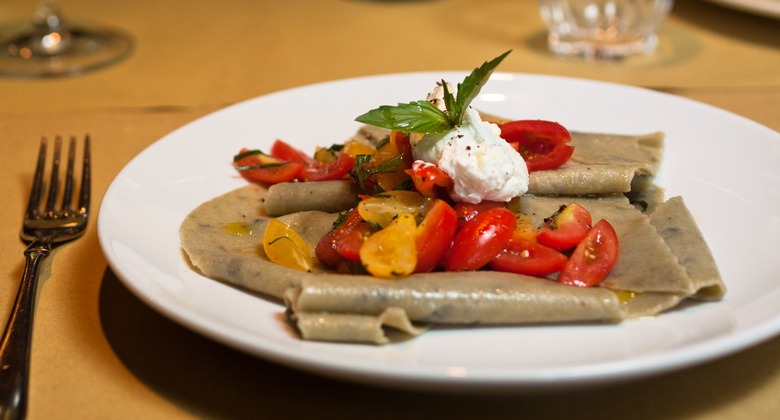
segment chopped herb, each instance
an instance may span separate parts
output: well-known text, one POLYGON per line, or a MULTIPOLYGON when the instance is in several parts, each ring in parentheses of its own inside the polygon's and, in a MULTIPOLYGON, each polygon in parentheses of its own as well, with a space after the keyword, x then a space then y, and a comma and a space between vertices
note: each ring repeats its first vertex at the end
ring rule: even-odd
POLYGON ((331 229, 331 230, 335 229, 342 224, 346 220, 349 213, 349 211, 344 211, 339 213, 336 219, 333 223, 331 229))
POLYGON ((350 172, 350 176, 355 179, 360 188, 366 192, 374 194, 383 192, 376 182, 373 182, 372 177, 381 173, 391 173, 400 171, 403 167, 403 155, 397 155, 381 163, 374 166, 369 166, 373 161, 373 155, 355 155, 355 163, 353 168, 350 172))
POLYGON ((257 155, 270 156, 260 150, 254 150, 248 150, 233 156, 233 161, 236 162, 239 160, 249 156, 257 155))

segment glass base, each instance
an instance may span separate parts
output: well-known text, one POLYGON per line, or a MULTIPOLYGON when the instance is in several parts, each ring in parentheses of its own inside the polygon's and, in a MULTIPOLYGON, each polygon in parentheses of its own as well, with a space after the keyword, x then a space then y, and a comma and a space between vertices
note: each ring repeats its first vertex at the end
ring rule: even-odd
POLYGON ((42 34, 38 28, 32 26, 6 39, 0 40, 0 76, 23 78, 39 78, 75 75, 104 67, 117 62, 128 56, 134 47, 131 37, 116 31, 92 29, 76 25, 67 27, 67 31, 52 32, 42 34))
POLYGON ((589 40, 564 40, 552 33, 548 37, 548 45, 551 51, 558 55, 599 59, 621 59, 637 55, 646 55, 652 53, 656 48, 658 44, 658 38, 656 34, 651 34, 639 39, 630 42, 618 43, 611 43, 589 40))

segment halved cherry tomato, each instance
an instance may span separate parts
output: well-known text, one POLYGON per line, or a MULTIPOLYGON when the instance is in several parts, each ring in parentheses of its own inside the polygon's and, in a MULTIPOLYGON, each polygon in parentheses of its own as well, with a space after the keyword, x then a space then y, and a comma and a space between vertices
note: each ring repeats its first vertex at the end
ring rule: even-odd
POLYGON ((388 278, 394 278, 406 276, 413 273, 417 263, 417 253, 415 239, 417 225, 414 216, 410 214, 402 214, 386 227, 368 237, 360 248, 360 261, 368 272, 377 277, 388 278))
POLYGON ((308 165, 316 163, 316 160, 302 151, 285 142, 282 140, 277 139, 273 144, 270 151, 270 155, 282 161, 288 161, 301 163, 308 165))
POLYGON ((389 141, 399 153, 403 155, 404 161, 412 163, 412 151, 409 134, 393 130, 389 136, 389 141))
MULTIPOLYGON (((360 155, 373 155, 378 150, 374 147, 355 140, 350 140, 345 143, 343 148, 341 149, 341 153, 347 154, 353 157, 360 155)), ((327 151, 332 155, 333 152, 327 151)), ((326 149, 320 149, 323 150, 328 150, 326 149)), ((322 161, 327 161, 325 160, 319 160, 322 161)))
POLYGON ((344 178, 354 166, 354 158, 348 154, 340 153, 335 161, 322 163, 316 162, 305 166, 302 170, 299 178, 303 181, 319 181, 336 180, 344 178))
POLYGON ((595 224, 584 239, 575 249, 566 265, 561 272, 558 278, 559 283, 576 286, 585 287, 597 285, 610 273, 618 257, 619 251, 619 242, 616 232, 610 223, 603 219, 595 224))
POLYGON ((505 207, 505 203, 503 203, 492 201, 482 201, 479 203, 474 204, 465 202, 457 202, 454 206, 454 210, 455 210, 459 228, 463 226, 467 222, 471 220, 481 212, 488 210, 492 208, 505 207))
POLYGON ((516 217, 517 220, 515 228, 512 236, 512 240, 519 239, 523 239, 528 240, 535 241, 538 234, 538 231, 534 225, 533 221, 527 215, 523 214, 518 214, 516 217))
POLYGON ((517 120, 500 125, 502 138, 509 142, 523 156, 529 171, 534 171, 552 169, 559 167, 571 157, 574 147, 568 144, 571 139, 571 135, 565 127, 555 122, 540 120, 517 120))
POLYGON ((352 209, 346 215, 343 221, 323 236, 315 247, 315 255, 320 262, 331 267, 335 267, 345 259, 337 250, 339 243, 343 237, 356 228, 360 223, 365 223, 356 209, 352 209))
POLYGON ((581 242, 591 228, 592 220, 590 213, 583 207, 576 203, 571 203, 566 205, 562 205, 553 215, 545 219, 543 224, 538 233, 537 239, 540 244, 562 251, 570 249, 574 247, 581 242))
POLYGON ((265 230, 262 243, 265 254, 274 263, 287 267, 303 271, 311 272, 313 264, 311 253, 311 248, 291 227, 277 219, 271 219, 268 224, 265 230))
POLYGON ((512 236, 516 223, 515 215, 508 209, 501 207, 496 207, 480 212, 471 220, 465 223, 461 229, 456 233, 452 246, 444 261, 445 268, 449 271, 467 271, 476 270, 484 266, 497 256, 505 247, 512 236))
POLYGON ((336 243, 336 250, 338 254, 350 261, 360 261, 360 250, 367 237, 371 235, 371 230, 370 225, 366 222, 360 222, 340 236, 336 243))
POLYGON ((425 161, 418 160, 412 163, 412 167, 407 171, 410 175, 416 189, 422 194, 431 197, 436 196, 435 188, 438 187, 448 189, 454 184, 450 176, 436 165, 425 161))
POLYGON ((427 211, 433 200, 423 196, 416 191, 398 190, 394 190, 381 193, 365 199, 358 204, 357 209, 361 216, 366 221, 384 228, 390 224, 397 217, 402 214, 412 214, 415 218, 423 216, 427 211))
POLYGON ((409 146, 408 141, 404 144, 400 138, 403 137, 403 133, 395 132, 391 132, 390 140, 379 147, 373 155, 372 161, 368 166, 374 168, 379 168, 386 167, 392 160, 397 169, 389 171, 380 171, 375 174, 374 178, 377 184, 382 190, 387 191, 395 189, 400 185, 410 180, 410 177, 406 170, 411 167, 411 146, 409 146), (408 152, 398 149, 398 145, 408 148, 408 152))
POLYGON ((291 181, 297 178, 303 169, 305 165, 297 162, 282 161, 259 151, 255 150, 242 149, 239 154, 235 155, 233 165, 247 181, 268 184, 272 184, 291 181))
POLYGON ((418 251, 417 264, 414 273, 428 272, 432 271, 435 267, 441 263, 449 250, 457 228, 457 219, 454 209, 444 201, 436 199, 418 227, 416 237, 417 253, 418 251))
POLYGON ((535 276, 543 276, 555 273, 561 271, 567 263, 567 259, 565 255, 554 249, 542 245, 535 241, 516 236, 514 236, 509 242, 504 250, 499 253, 489 264, 495 270, 535 276))

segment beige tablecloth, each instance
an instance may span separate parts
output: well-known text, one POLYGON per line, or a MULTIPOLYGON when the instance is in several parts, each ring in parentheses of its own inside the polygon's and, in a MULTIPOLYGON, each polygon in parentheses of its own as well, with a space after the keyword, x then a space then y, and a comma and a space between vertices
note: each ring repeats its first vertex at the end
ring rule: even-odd
MULTIPOLYGON (((76 77, 42 80, 0 79, 0 158, 5 175, 0 182, 6 198, 0 212, 0 321, 9 313, 23 268, 22 245, 18 235, 38 141, 42 134, 89 132, 93 139, 95 209, 113 178, 131 158, 171 130, 219 108, 266 93, 315 82, 382 73, 437 70, 464 70, 511 47, 514 51, 500 68, 507 71, 573 76, 640 86, 672 93, 721 107, 780 131, 780 20, 730 10, 705 1, 679 0, 660 33, 661 43, 655 55, 618 62, 595 62, 552 57, 545 49, 545 32, 534 1, 502 0, 475 2, 466 0, 374 1, 363 0, 281 1, 232 0, 221 2, 190 0, 103 2, 92 0, 61 0, 65 13, 74 20, 99 23, 129 32, 135 39, 135 52, 118 65, 76 77)), ((34 418, 396 418, 426 414, 438 418, 472 418, 485 415, 498 418, 772 418, 780 411, 780 338, 705 364, 633 382, 586 389, 539 394, 487 394, 476 391, 456 396, 348 383, 279 366, 210 341, 161 316, 131 293, 108 267, 100 250, 94 222, 84 238, 57 250, 44 269, 33 342, 29 417, 34 418)), ((5 0, 0 8, 0 23, 27 18, 33 6, 29 0, 5 0)))

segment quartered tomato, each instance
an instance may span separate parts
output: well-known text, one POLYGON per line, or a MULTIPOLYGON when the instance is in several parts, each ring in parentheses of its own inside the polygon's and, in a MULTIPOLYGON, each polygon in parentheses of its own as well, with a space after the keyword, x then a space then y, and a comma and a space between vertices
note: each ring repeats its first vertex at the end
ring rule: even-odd
POLYGON ((335 161, 327 162, 317 162, 306 165, 302 170, 299 178, 303 181, 319 181, 338 180, 344 178, 354 166, 354 158, 348 154, 340 153, 335 161))
POLYGON ((413 273, 417 263, 417 252, 415 238, 417 226, 414 216, 410 214, 401 214, 386 227, 368 237, 360 248, 360 261, 368 272, 376 277, 387 278, 394 278, 406 276, 413 273))
POLYGON ((390 224, 392 220, 402 214, 411 214, 415 217, 422 217, 427 211, 431 203, 431 199, 425 197, 415 191, 396 190, 384 192, 363 200, 358 204, 357 209, 364 220, 384 228, 390 224))
POLYGON ((591 228, 592 219, 590 213, 583 207, 575 202, 562 206, 551 216, 545 219, 543 224, 538 233, 537 240, 541 244, 561 251, 571 249, 581 242, 591 228))
POLYGON ((337 153, 333 159, 321 162, 297 149, 282 140, 276 140, 272 146, 270 156, 260 151, 244 149, 234 157, 234 165, 244 178, 250 181, 271 184, 296 180, 307 181, 321 181, 342 179, 347 175, 354 165, 354 158, 344 153, 337 153))
POLYGON ((523 239, 527 240, 536 241, 538 231, 535 226, 532 220, 527 215, 523 214, 519 214, 515 217, 517 219, 515 228, 513 232, 512 239, 523 239))
POLYGON ((336 244, 336 252, 341 256, 350 261, 360 261, 360 250, 365 240, 371 233, 371 229, 369 224, 363 221, 361 221, 353 226, 353 227, 340 236, 336 244))
POLYGON ((270 151, 270 155, 282 161, 288 161, 301 163, 307 165, 316 163, 316 160, 302 151, 283 141, 277 139, 273 144, 270 151))
POLYGON ((404 156, 404 160, 408 162, 412 162, 412 151, 409 134, 394 130, 389 134, 389 142, 398 152, 404 156))
POLYGON ((403 133, 395 131, 391 133, 390 140, 380 146, 374 154, 370 166, 376 169, 385 168, 375 173, 375 181, 380 188, 385 191, 391 191, 406 182, 409 181, 410 177, 406 170, 411 167, 412 162, 411 151, 411 147, 408 142, 408 136, 404 137, 403 133), (388 171, 388 165, 395 168, 388 171), (406 139, 405 143, 402 138, 406 139))
POLYGON ((268 224, 265 230, 262 243, 265 254, 274 263, 287 267, 299 270, 310 272, 313 266, 312 251, 309 245, 292 229, 286 224, 276 219, 271 219, 268 224))
POLYGON ((585 287, 597 285, 610 273, 618 257, 619 249, 619 242, 616 232, 610 223, 602 219, 593 226, 583 240, 575 249, 566 265, 561 272, 558 278, 559 283, 576 286, 585 287))
POLYGON ((544 276, 561 271, 567 263, 567 257, 559 251, 540 244, 536 241, 517 236, 514 236, 509 242, 504 250, 499 253, 497 257, 490 262, 490 267, 496 270, 534 276, 544 276))
POLYGON ((449 271, 467 271, 476 270, 487 264, 503 250, 512 236, 516 223, 515 214, 503 207, 494 207, 479 213, 472 219, 464 224, 454 237, 452 246, 444 261, 445 268, 449 271))
POLYGON ((447 189, 451 187, 453 182, 450 176, 436 165, 431 163, 419 160, 412 163, 412 167, 408 171, 414 184, 416 190, 422 194, 431 197, 436 196, 436 187, 447 189))
POLYGON ((523 156, 529 171, 554 169, 560 166, 570 158, 573 152, 573 146, 567 144, 571 139, 571 135, 565 127, 555 122, 540 120, 517 120, 500 125, 502 137, 508 142, 523 156))
POLYGON ((507 204, 493 201, 482 201, 476 204, 464 202, 457 202, 454 207, 458 221, 459 227, 461 227, 467 222, 471 220, 481 212, 494 208, 505 207, 507 204))
POLYGON ((450 247, 457 228, 457 219, 454 209, 444 201, 437 199, 433 203, 417 229, 416 239, 417 251, 417 264, 414 273, 430 272, 443 261, 450 247))
POLYGON ((283 182, 288 182, 296 179, 302 171, 305 165, 298 162, 283 161, 263 153, 257 150, 242 149, 239 154, 235 155, 233 164, 236 170, 247 180, 251 182, 256 182, 264 184, 273 184, 283 182))
MULTIPOLYGON (((373 155, 378 150, 374 147, 355 140, 350 140, 343 145, 345 146, 341 149, 341 153, 345 153, 353 157, 360 155, 373 155)), ((328 152, 332 155, 334 153, 328 152)), ((326 150, 325 148, 320 150, 326 150)), ((333 158, 328 160, 334 160, 333 158)), ((320 161, 326 161, 325 159, 320 161)))
MULTIPOLYGON (((348 235, 353 230, 357 229, 359 225, 365 223, 356 209, 352 209, 346 215, 343 221, 322 237, 315 248, 315 254, 320 262, 331 267, 335 267, 345 259, 343 255, 338 251, 339 245, 344 237, 348 235)), ((358 250, 360 245, 357 245, 358 250)))

